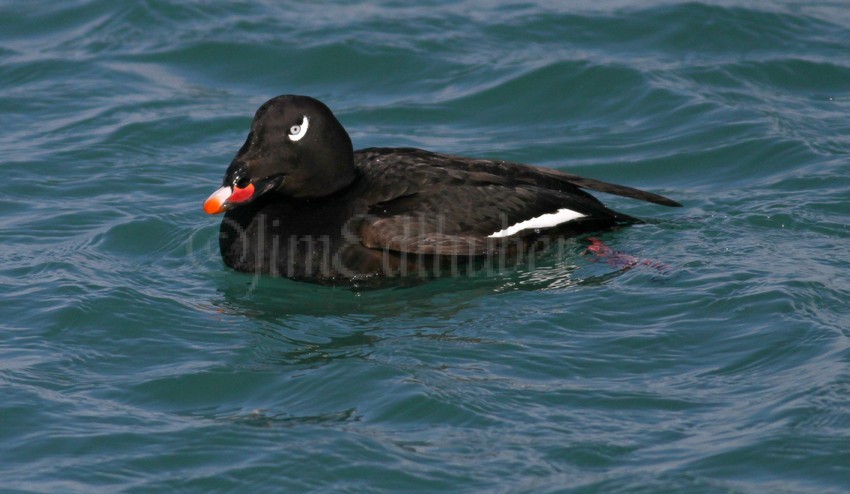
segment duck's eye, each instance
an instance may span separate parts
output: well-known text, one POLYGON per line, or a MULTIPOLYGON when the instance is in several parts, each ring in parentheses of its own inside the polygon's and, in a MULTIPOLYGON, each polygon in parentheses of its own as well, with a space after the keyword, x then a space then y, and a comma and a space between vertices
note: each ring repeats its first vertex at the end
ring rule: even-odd
POLYGON ((247 187, 250 182, 250 180, 247 176, 243 176, 236 179, 235 184, 236 187, 241 189, 247 187))
POLYGON ((289 130, 289 138, 293 141, 299 141, 306 133, 308 129, 309 125, 309 120, 305 115, 301 123, 301 124, 292 125, 289 130))

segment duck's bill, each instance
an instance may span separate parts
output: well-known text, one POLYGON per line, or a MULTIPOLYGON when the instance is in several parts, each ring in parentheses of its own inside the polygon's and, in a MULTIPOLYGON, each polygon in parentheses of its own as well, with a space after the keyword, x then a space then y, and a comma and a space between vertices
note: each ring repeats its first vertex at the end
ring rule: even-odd
POLYGON ((249 183, 245 188, 227 186, 223 186, 211 194, 205 201, 203 205, 204 211, 208 214, 219 214, 224 212, 238 204, 250 200, 254 195, 255 190, 253 184, 249 183))

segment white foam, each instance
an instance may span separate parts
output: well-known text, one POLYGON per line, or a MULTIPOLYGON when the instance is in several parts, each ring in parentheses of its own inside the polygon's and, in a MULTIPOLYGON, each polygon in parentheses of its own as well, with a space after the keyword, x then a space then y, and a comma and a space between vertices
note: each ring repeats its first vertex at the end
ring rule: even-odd
POLYGON ((494 233, 488 236, 488 238, 498 238, 510 236, 523 230, 549 228, 586 216, 586 215, 566 208, 562 208, 555 212, 546 214, 517 223, 494 233))

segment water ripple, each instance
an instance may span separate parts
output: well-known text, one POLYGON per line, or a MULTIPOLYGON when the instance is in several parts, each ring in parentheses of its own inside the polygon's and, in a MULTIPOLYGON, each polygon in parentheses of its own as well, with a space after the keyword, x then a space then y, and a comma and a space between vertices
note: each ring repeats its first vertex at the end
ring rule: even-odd
POLYGON ((403 490, 649 492, 729 491, 842 492, 846 485, 850 342, 847 276, 850 65, 847 61, 850 15, 839 3, 783 1, 742 6, 733 2, 545 2, 433 1, 424 6, 387 1, 348 5, 150 0, 126 5, 100 0, 75 0, 63 3, 0 4, 0 158, 5 170, 0 202, 0 379, 4 387, 0 473, 8 489, 46 491, 185 490, 403 490), (615 197, 601 197, 608 205, 650 221, 600 236, 607 246, 644 262, 627 270, 585 256, 581 238, 530 267, 380 290, 323 287, 233 273, 222 266, 217 249, 217 220, 204 216, 199 203, 217 184, 243 139, 255 108, 269 97, 285 92, 312 94, 330 103, 358 146, 404 145, 539 164, 664 193, 686 204, 684 209, 665 210, 615 197))

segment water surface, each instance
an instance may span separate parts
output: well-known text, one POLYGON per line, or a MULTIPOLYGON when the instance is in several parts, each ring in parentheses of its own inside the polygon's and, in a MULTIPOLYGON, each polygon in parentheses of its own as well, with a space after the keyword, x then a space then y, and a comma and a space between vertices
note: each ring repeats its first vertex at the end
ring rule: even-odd
POLYGON ((432 491, 563 492, 845 492, 850 486, 850 281, 850 205, 850 11, 843 2, 652 2, 377 2, 354 6, 331 2, 156 2, 0 2, 0 158, 4 179, 0 185, 0 479, 8 492, 432 491), (649 262, 628 271, 583 254, 583 243, 532 266, 463 279, 445 278, 409 288, 360 291, 242 275, 224 268, 215 246, 219 219, 205 216, 200 207, 243 141, 256 106, 281 93, 309 94, 326 102, 349 130, 356 147, 393 145, 532 163, 659 192, 686 205, 674 210, 600 194, 611 207, 653 221, 600 236, 607 246, 649 262))

